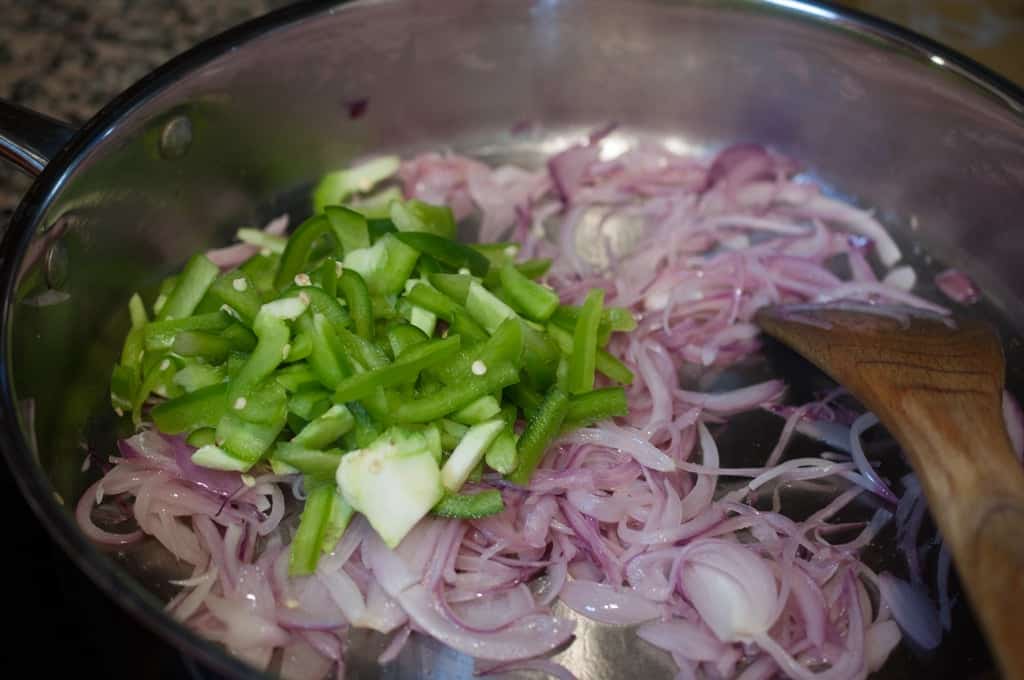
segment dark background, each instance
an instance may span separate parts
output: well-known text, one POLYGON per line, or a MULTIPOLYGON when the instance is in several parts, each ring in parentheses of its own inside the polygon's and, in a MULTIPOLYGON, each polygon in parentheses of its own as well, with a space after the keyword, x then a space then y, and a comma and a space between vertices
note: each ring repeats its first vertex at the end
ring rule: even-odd
MULTIPOLYGON (((285 3, 281 0, 0 0, 0 96, 77 125, 85 121, 112 97, 164 61, 206 37, 285 3)), ((172 651, 99 595, 56 546, 51 543, 21 497, 5 467, 0 464, 0 512, 6 531, 13 534, 13 544, 0 561, 0 580, 14 596, 7 613, 4 659, 30 658, 44 678, 66 672, 106 678, 176 679, 194 677, 194 671, 172 651)), ((1024 0, 851 0, 847 4, 885 16, 964 51, 1010 77, 1024 82, 1024 0)), ((0 165, 0 229, 4 226, 30 180, 0 165)))

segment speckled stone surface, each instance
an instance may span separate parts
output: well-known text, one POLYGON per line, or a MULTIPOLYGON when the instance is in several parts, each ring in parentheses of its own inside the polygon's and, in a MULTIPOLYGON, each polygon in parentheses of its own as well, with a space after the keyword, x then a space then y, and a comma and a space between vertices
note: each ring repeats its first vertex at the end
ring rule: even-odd
MULTIPOLYGON (((0 96, 72 124, 81 124, 117 94, 157 66, 200 41, 227 28, 287 3, 278 0, 0 0, 0 96)), ((31 180, 3 165, 0 169, 0 223, 6 223, 7 216, 14 208, 31 180)))

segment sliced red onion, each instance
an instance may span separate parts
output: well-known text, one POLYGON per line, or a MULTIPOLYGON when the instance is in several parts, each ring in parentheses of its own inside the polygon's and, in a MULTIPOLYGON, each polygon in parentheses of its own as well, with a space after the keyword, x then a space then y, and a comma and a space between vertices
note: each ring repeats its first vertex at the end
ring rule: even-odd
POLYGON ((680 580, 684 593, 716 636, 724 642, 749 641, 765 633, 773 625, 778 595, 778 587, 774 576, 765 561, 751 550, 735 543, 718 539, 703 539, 690 544, 684 551, 680 580))
POLYGON ((947 269, 935 276, 934 282, 940 291, 950 299, 961 304, 969 305, 977 302, 980 298, 980 294, 973 282, 964 272, 956 269, 947 269))
POLYGON ((470 633, 445 618, 433 605, 431 595, 421 586, 416 584, 401 592, 397 599, 411 619, 419 628, 436 639, 454 649, 478 658, 498 661, 527 659, 549 653, 571 639, 575 626, 574 622, 543 614, 532 614, 524 617, 511 626, 494 633, 470 633))
POLYGON ((166 438, 173 452, 174 459, 180 471, 181 477, 186 480, 222 496, 229 496, 237 492, 244 486, 239 473, 214 470, 196 465, 192 462, 191 457, 195 449, 189 446, 179 437, 166 438))
POLYGON ((881 573, 877 579, 881 596, 887 603, 901 630, 920 647, 927 650, 935 648, 942 639, 942 628, 938 613, 929 597, 920 587, 886 573, 881 573))
POLYGON ((615 588, 606 584, 574 580, 565 584, 560 595, 560 600, 570 608, 598 622, 614 625, 633 625, 659 618, 662 614, 662 608, 637 594, 615 588))
POLYGON ((679 654, 685 658, 694 661, 713 661, 723 656, 728 648, 719 639, 700 626, 684 619, 675 618, 670 621, 643 624, 637 631, 637 635, 642 639, 663 650, 679 654))

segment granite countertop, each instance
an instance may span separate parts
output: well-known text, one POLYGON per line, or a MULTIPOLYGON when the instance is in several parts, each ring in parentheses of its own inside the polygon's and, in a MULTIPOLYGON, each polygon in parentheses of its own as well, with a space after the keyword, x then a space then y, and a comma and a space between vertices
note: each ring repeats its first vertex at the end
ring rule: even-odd
MULTIPOLYGON (((74 125, 83 123, 115 96, 157 66, 205 38, 284 4, 283 0, 0 0, 0 96, 74 125)), ((31 180, 4 165, 0 167, 0 224, 14 208, 31 180)))
MULTIPOLYGON (((285 4, 289 0, 0 0, 0 96, 73 124, 83 123, 110 99, 164 61, 221 30, 285 4)), ((1024 4, 1017 0, 979 0, 969 3, 958 0, 839 0, 850 6, 883 16, 956 47, 1010 77, 1024 83, 1024 4)), ((30 180, 0 164, 0 225, 16 205, 30 180)))

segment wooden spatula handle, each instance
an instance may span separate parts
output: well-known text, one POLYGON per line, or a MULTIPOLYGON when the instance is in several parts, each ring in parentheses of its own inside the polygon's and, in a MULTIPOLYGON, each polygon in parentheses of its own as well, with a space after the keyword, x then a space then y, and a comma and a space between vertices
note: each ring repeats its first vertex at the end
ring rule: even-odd
POLYGON ((976 614, 981 621, 1006 678, 1024 680, 1024 471, 1013 453, 1003 424, 1001 402, 991 396, 933 389, 923 384, 907 388, 885 423, 914 461, 933 515, 949 547, 976 614))
POLYGON ((900 442, 921 482, 932 513, 949 548, 968 595, 1006 679, 1024 680, 1024 470, 1012 450, 1001 413, 1005 364, 999 339, 989 325, 970 321, 952 324, 910 316, 900 321, 880 315, 841 309, 802 311, 804 322, 794 317, 793 310, 765 308, 756 317, 762 328, 805 356, 849 390, 870 409, 900 442), (817 323, 805 323, 809 315, 817 323))

